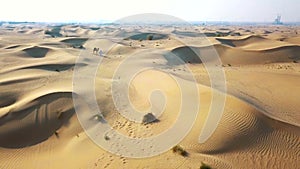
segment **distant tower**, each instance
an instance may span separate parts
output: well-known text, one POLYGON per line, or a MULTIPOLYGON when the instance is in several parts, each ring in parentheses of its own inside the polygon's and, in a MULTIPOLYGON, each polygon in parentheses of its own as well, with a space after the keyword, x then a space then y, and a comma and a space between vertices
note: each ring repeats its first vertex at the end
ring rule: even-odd
POLYGON ((276 19, 274 20, 274 24, 278 25, 282 25, 283 23, 281 21, 281 15, 277 15, 276 19))

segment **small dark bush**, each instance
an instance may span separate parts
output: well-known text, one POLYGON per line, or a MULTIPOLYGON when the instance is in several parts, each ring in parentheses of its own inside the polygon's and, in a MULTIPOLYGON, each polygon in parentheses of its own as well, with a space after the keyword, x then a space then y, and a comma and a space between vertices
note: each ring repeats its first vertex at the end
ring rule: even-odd
POLYGON ((106 141, 110 140, 110 138, 109 137, 105 135, 104 138, 106 141))
POLYGON ((210 166, 202 162, 201 163, 200 169, 212 169, 210 166))
POLYGON ((173 147, 172 150, 173 152, 185 157, 188 156, 188 152, 183 149, 180 145, 177 145, 173 147))
POLYGON ((153 40, 154 36, 150 34, 148 35, 147 36, 147 40, 153 40))

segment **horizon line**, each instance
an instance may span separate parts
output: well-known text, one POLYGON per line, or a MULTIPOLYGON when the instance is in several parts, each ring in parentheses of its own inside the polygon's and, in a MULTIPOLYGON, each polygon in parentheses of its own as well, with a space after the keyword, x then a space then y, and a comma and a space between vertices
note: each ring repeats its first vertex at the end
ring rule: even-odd
MULTIPOLYGON (((30 23, 35 24, 33 23, 50 24, 105 24, 114 24, 123 25, 114 21, 108 20, 90 21, 30 21, 26 20, 22 21, 10 20, 0 20, 1 25, 6 23, 11 24, 23 24, 30 23)), ((198 20, 200 21, 194 20, 190 20, 192 21, 186 21, 187 23, 196 24, 207 24, 205 23, 212 24, 272 24, 277 25, 273 23, 275 22, 273 21, 220 21, 214 20, 216 21, 204 21, 198 20)), ((300 21, 289 21, 285 22, 282 22, 283 25, 290 24, 300 24, 300 21)), ((138 24, 136 23, 144 24, 148 24, 145 22, 146 23, 141 22, 137 22, 133 24, 138 24)), ((161 22, 157 22, 156 24, 164 24, 161 22)), ((155 24, 156 23, 154 21, 153 23, 149 23, 151 24, 155 24)))

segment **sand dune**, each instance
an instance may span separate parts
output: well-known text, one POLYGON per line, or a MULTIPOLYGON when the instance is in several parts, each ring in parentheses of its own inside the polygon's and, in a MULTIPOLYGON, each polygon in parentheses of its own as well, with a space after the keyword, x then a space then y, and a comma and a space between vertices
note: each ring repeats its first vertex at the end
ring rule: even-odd
MULTIPOLYGON (((226 45, 218 44, 213 46, 220 56, 224 66, 231 65, 238 66, 242 65, 259 64, 282 63, 287 62, 297 62, 300 57, 299 53, 300 51, 300 46, 295 45, 275 47, 270 49, 266 48, 262 49, 252 50, 243 49, 236 47, 230 47, 226 45)), ((212 46, 205 47, 187 46, 183 46, 173 49, 172 51, 175 55, 181 58, 184 62, 195 63, 201 63, 201 61, 197 55, 205 54, 205 51, 209 51, 212 46)))
MULTIPOLYGON (((299 62, 300 56, 299 35, 295 33, 299 27, 247 26, 217 26, 203 27, 197 26, 185 28, 136 26, 122 28, 112 25, 100 27, 96 26, 64 25, 43 27, 38 25, 26 26, 12 26, 2 25, 0 31, 0 168, 73 168, 200 168, 202 161, 214 168, 279 168, 295 168, 299 167, 300 148, 299 111, 300 71, 299 62), (73 97, 81 99, 77 110, 88 113, 93 111, 84 98, 78 94, 73 85, 75 67, 82 74, 81 81, 85 82, 90 76, 94 75, 95 94, 96 100, 107 122, 117 131, 132 138, 152 137, 166 130, 176 121, 179 112, 181 91, 187 92, 190 97, 196 94, 200 96, 198 115, 191 130, 179 144, 189 155, 184 157, 170 150, 157 156, 139 159, 122 157, 108 152, 94 143, 83 129, 76 115, 73 97), (124 105, 124 111, 132 106, 143 114, 151 112, 157 117, 156 123, 140 124, 129 120, 120 115, 112 97, 112 88, 114 84, 125 84, 136 68, 148 68, 137 74, 130 82, 128 89, 128 97, 133 105, 124 105), (212 88, 208 73, 198 55, 207 55, 213 47, 222 61, 222 65, 213 65, 212 69, 224 68, 226 77, 227 93, 212 88), (212 96, 226 97, 224 113, 215 132, 205 143, 199 143, 198 139, 212 105, 212 96), (161 95, 148 95, 156 89, 163 91, 167 102, 164 108, 162 104, 164 100, 161 95), (201 44, 201 30, 205 32, 212 44, 201 44), (92 53, 95 46, 103 50, 104 57, 92 53), (94 74, 88 74, 91 67, 96 66, 100 58, 101 63, 94 74), (120 72, 116 72, 126 60, 130 62, 120 72), (80 54, 83 58, 75 64, 76 59, 80 54), (160 29, 162 33, 155 33, 154 29, 160 29), (196 81, 188 75, 190 70, 196 81), (197 86, 198 91, 193 90, 193 85, 197 86), (160 109, 163 109, 163 114, 159 116, 160 109), (180 39, 190 43, 183 44, 180 39)), ((115 89, 117 94, 125 92, 122 85, 115 89)), ((192 100, 187 100, 190 109, 195 108, 192 100)), ((84 86, 83 90, 89 90, 92 86, 84 86)))
POLYGON ((298 45, 291 44, 280 41, 273 40, 264 38, 260 36, 255 36, 251 35, 253 36, 248 36, 244 38, 240 39, 218 38, 216 39, 221 42, 221 43, 232 47, 236 47, 241 48, 247 50, 261 51, 265 50, 269 50, 278 48, 282 47, 295 46, 297 47, 298 45))
POLYGON ((290 38, 282 39, 283 41, 294 44, 298 44, 299 46, 299 37, 292 37, 290 38))

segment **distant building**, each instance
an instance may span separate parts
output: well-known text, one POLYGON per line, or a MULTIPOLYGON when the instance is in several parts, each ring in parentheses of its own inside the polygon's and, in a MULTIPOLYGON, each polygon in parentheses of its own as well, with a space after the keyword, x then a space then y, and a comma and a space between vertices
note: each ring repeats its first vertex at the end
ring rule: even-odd
POLYGON ((279 15, 278 14, 275 20, 274 19, 274 24, 278 25, 282 25, 283 23, 281 21, 281 16, 279 15))

